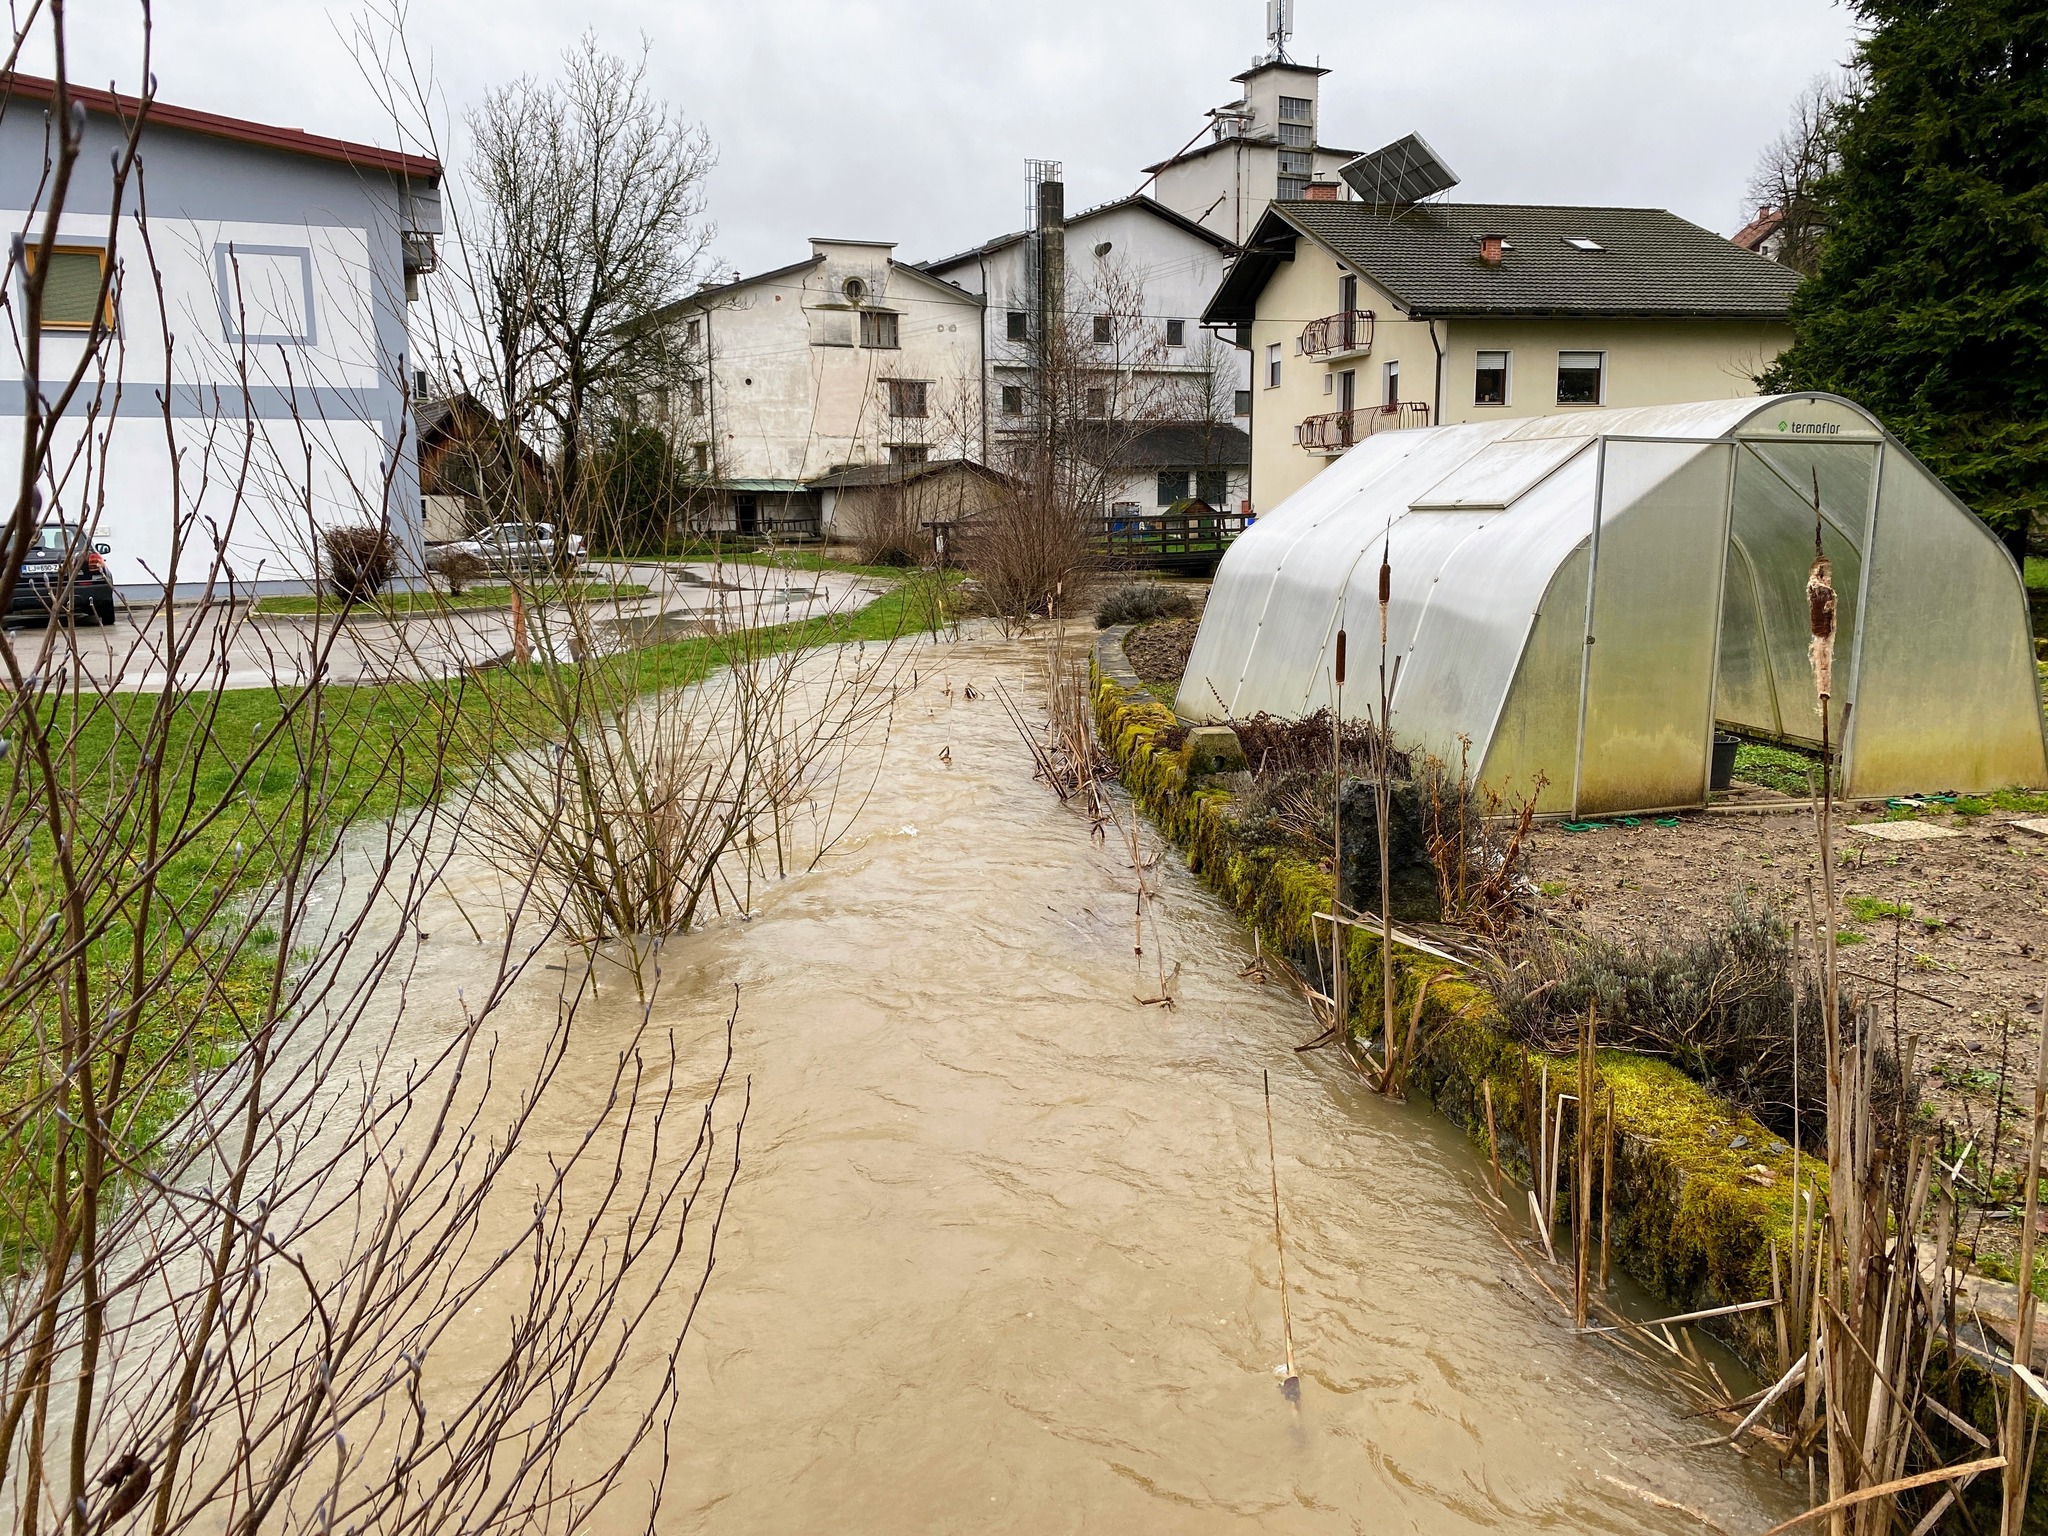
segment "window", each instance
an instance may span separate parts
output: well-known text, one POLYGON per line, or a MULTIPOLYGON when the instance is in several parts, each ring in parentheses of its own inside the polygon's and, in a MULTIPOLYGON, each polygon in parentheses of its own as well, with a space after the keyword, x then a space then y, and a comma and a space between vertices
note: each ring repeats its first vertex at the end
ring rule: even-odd
POLYGON ((1014 310, 1007 313, 1007 338, 1011 341, 1024 341, 1029 339, 1029 321, 1027 312, 1014 310))
POLYGON ((890 416, 900 418, 924 418, 927 414, 928 385, 925 381, 886 380, 890 416))
POLYGON ((894 312, 862 310, 859 315, 860 327, 860 344, 863 348, 878 349, 897 349, 900 345, 899 338, 898 317, 894 312))
POLYGON ((1313 119, 1314 100, 1307 98, 1284 96, 1278 98, 1278 112, 1280 121, 1284 123, 1311 123, 1313 119))
POLYGON ((1564 237, 1564 243, 1582 252, 1602 252, 1606 248, 1599 242, 1587 237, 1564 237))
POLYGON ((842 293, 848 302, 857 305, 866 299, 868 292, 867 284, 860 277, 848 277, 842 285, 842 293))
POLYGON ((1282 122, 1278 128, 1278 138, 1283 146, 1305 149, 1312 147, 1313 141, 1313 128, 1310 124, 1282 122))
POLYGON ((699 344, 701 332, 701 319, 693 318, 688 321, 686 328, 686 345, 693 349, 699 344))
POLYGON ((1105 315, 1098 315, 1093 318, 1093 340, 1099 344, 1109 344, 1113 339, 1112 317, 1105 315))
POLYGON ((1252 414, 1252 391, 1240 389, 1234 392, 1234 402, 1233 409, 1234 415, 1241 418, 1248 417, 1252 414))
MULTIPOLYGON (((46 330, 88 331, 93 327, 97 307, 103 324, 111 328, 114 322, 111 290, 103 307, 99 306, 100 288, 105 268, 105 251, 99 248, 59 247, 52 249, 43 291, 42 327, 46 330)), ((30 245, 23 251, 29 270, 33 272, 37 250, 30 245)))
POLYGON ((702 475, 708 472, 709 464, 709 445, 705 443, 692 444, 692 460, 695 473, 702 475))
POLYGON ((1189 498, 1191 473, 1186 470, 1161 470, 1157 476, 1157 505, 1166 507, 1189 498))
POLYGON ((1600 352, 1559 352, 1557 402, 1561 405, 1571 404, 1597 405, 1603 402, 1604 354, 1600 352))
POLYGON ((1007 416, 1022 416, 1024 409, 1024 391, 1022 386, 1006 385, 1001 387, 1001 412, 1007 416))
POLYGON ((901 465, 923 465, 929 462, 929 445, 898 444, 889 446, 890 464, 901 465))
POLYGON ((691 410, 701 412, 704 405, 704 387, 702 379, 694 378, 689 381, 689 391, 691 410))
POLYGON ((1399 361, 1394 361, 1383 364, 1383 406, 1394 406, 1400 404, 1399 361))
POLYGON ((1165 322, 1166 344, 1170 347, 1181 347, 1185 345, 1185 333, 1186 323, 1184 319, 1169 319, 1165 322))
POLYGON ((1085 415, 1091 419, 1100 420, 1107 418, 1109 405, 1109 390, 1105 387, 1090 387, 1085 390, 1085 415))
POLYGON ((1508 368, 1509 354, 1505 351, 1479 351, 1476 359, 1474 404, 1484 406, 1505 406, 1508 398, 1508 368))
POLYGON ((1279 173, 1284 177, 1310 177, 1313 173, 1313 155, 1303 150, 1283 149, 1279 151, 1279 173))
POLYGON ((1229 474, 1226 469, 1201 470, 1197 475, 1197 498, 1214 508, 1221 510, 1226 508, 1229 500, 1229 474))
POLYGON ((1334 394, 1336 375, 1326 372, 1323 378, 1323 392, 1327 395, 1334 394))
POLYGON ((1268 344, 1266 352, 1266 387, 1271 388, 1279 387, 1281 376, 1282 349, 1279 343, 1268 344))
POLYGON ((1307 198, 1309 182, 1308 177, 1283 175, 1278 178, 1277 196, 1278 200, 1302 200, 1307 198))

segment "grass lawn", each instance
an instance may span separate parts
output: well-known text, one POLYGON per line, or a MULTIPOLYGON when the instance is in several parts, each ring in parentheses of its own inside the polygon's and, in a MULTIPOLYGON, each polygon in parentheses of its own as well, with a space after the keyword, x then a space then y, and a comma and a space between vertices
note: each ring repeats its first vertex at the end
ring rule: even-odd
MULTIPOLYGON (((181 1103, 191 1074, 223 1062, 261 1021, 286 945, 267 928, 240 940, 237 899, 275 884, 282 855, 304 830, 318 849, 348 825, 428 802, 472 774, 490 751, 542 738, 558 727, 543 703, 546 670, 541 664, 446 680, 326 688, 316 698, 269 687, 189 695, 165 725, 162 761, 169 795, 155 822, 177 849, 157 873, 157 898, 144 914, 135 904, 133 873, 149 837, 135 808, 111 811, 80 834, 118 850, 101 882, 84 893, 91 920, 106 923, 86 954, 97 1009, 132 995, 131 958, 137 922, 143 927, 144 977, 170 972, 171 984, 152 993, 137 1053, 155 1085, 127 1108, 118 1135, 142 1159, 181 1103)), ((744 648, 755 656, 851 641, 885 641, 934 630, 943 619, 939 585, 910 577, 858 612, 822 615, 736 637, 691 638, 596 660, 617 687, 649 691, 697 682, 744 648)), ((67 731, 67 703, 50 705, 60 723, 51 750, 68 748, 80 806, 117 806, 119 788, 134 784, 159 695, 131 693, 93 702, 67 731)), ((61 902, 54 847, 16 779, 9 823, 27 838, 0 859, 0 974, 61 902)), ((0 1268, 33 1250, 46 1228, 41 1195, 51 1168, 30 1148, 6 1148, 0 1172, 0 1268)), ((36 999, 0 1015, 0 1101, 14 1109, 47 1094, 48 1051, 38 1045, 36 999)))
POLYGON ((858 564, 835 559, 814 548, 752 549, 705 544, 700 546, 685 546, 682 551, 651 555, 604 555, 590 557, 618 564, 740 564, 808 572, 830 572, 895 580, 905 577, 907 571, 901 567, 858 564))
MULTIPOLYGON (((472 586, 459 595, 437 592, 394 592, 382 594, 373 602, 348 605, 327 594, 276 595, 257 599, 250 611, 257 616, 300 617, 347 614, 362 618, 395 617, 468 609, 508 607, 512 598, 510 585, 472 586)), ((595 601, 645 597, 650 589, 643 584, 585 581, 566 589, 553 584, 525 586, 522 593, 527 601, 541 605, 571 594, 595 601)))

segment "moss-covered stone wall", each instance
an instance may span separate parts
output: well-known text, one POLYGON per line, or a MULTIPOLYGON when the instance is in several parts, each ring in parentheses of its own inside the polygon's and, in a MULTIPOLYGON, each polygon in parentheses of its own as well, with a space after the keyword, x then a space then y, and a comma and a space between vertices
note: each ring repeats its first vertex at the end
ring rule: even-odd
MULTIPOLYGON (((1789 1255, 1792 1224, 1792 1156, 1780 1140, 1663 1061, 1618 1051, 1600 1051, 1598 1067, 1603 1093, 1611 1093, 1616 1129, 1614 1262, 1680 1311, 1769 1298, 1772 1245, 1789 1255)), ((1181 724, 1164 704, 1098 666, 1093 681, 1097 733, 1138 805, 1184 853, 1192 869, 1259 932, 1263 944, 1314 974, 1319 935, 1313 914, 1331 911, 1334 881, 1330 870, 1241 835, 1229 790, 1188 772, 1181 724)), ((1408 1085, 1484 1145, 1486 1085, 1491 1091, 1502 1164, 1527 1179, 1530 1118, 1546 1058, 1513 1040, 1492 996, 1458 965, 1395 944, 1396 1017, 1405 1029, 1419 989, 1427 987, 1421 1042, 1408 1085)), ((1371 1031, 1381 1018, 1379 938, 1354 928, 1345 948, 1351 1027, 1371 1031)), ((1762 1369, 1776 1359, 1775 1331, 1766 1311, 1732 1320, 1722 1336, 1762 1369)), ((1576 1063, 1566 1056, 1547 1058, 1551 1079, 1576 1084, 1576 1063)), ((1802 1166, 1824 1181, 1824 1171, 1808 1158, 1802 1166)))

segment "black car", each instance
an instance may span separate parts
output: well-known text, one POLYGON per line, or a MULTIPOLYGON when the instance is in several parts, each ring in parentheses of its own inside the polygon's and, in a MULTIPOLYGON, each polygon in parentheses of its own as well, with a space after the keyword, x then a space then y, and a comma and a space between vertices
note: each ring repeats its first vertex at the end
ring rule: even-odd
POLYGON ((35 531, 7 611, 10 615, 27 611, 52 612, 68 588, 75 613, 93 616, 100 624, 111 624, 115 617, 115 595, 110 573, 103 557, 108 546, 90 544, 81 526, 64 523, 48 523, 35 531))

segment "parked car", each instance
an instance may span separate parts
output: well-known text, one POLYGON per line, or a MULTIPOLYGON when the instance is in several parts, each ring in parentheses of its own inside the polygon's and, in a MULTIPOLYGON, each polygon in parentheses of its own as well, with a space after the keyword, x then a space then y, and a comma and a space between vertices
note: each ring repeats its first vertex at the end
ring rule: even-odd
POLYGON ((471 554, 485 561, 493 570, 508 571, 567 570, 581 566, 587 555, 586 540, 579 534, 565 534, 552 523, 502 523, 481 529, 473 538, 448 545, 443 549, 471 554))
POLYGON ((100 624, 111 624, 115 617, 114 587, 104 558, 111 546, 89 542, 84 529, 76 524, 53 522, 36 529, 8 608, 9 615, 29 611, 52 612, 68 586, 74 612, 95 618, 100 624))

